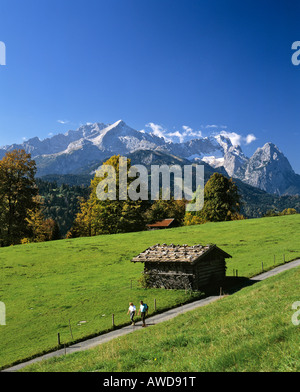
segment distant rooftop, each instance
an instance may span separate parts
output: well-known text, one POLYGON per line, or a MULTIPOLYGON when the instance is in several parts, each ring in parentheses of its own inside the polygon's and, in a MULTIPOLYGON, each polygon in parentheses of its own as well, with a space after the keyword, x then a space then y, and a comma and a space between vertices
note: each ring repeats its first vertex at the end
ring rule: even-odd
POLYGON ((160 227, 169 227, 174 221, 174 219, 164 219, 164 220, 156 222, 156 223, 151 224, 147 224, 147 227, 153 227, 151 228, 160 227))

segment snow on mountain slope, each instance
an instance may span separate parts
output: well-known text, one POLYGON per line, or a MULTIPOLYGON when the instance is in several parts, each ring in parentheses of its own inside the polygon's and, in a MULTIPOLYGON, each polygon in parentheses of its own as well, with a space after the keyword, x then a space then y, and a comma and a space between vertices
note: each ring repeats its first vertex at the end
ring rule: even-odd
POLYGON ((224 157, 218 158, 217 158, 214 156, 204 156, 201 160, 205 162, 214 168, 216 168, 224 166, 224 157))
POLYGON ((26 141, 21 144, 15 144, 1 147, 0 151, 2 154, 8 151, 11 151, 15 149, 24 149, 26 152, 31 154, 33 158, 42 155, 50 155, 60 153, 68 149, 68 146, 73 143, 79 142, 80 140, 93 138, 99 134, 106 126, 100 123, 94 124, 87 124, 79 128, 75 131, 70 130, 65 134, 60 134, 41 140, 37 137, 32 138, 26 141))
POLYGON ((239 145, 233 145, 229 137, 223 134, 207 137, 200 137, 180 143, 175 143, 154 134, 143 131, 138 131, 130 127, 121 120, 109 125, 98 123, 83 125, 75 131, 71 130, 64 134, 59 134, 41 141, 37 136, 21 144, 15 144, 0 148, 0 158, 4 156, 6 152, 16 149, 25 149, 37 162, 38 176, 53 174, 75 174, 116 154, 125 156, 137 151, 153 151, 164 154, 160 157, 172 156, 198 163, 204 162, 216 169, 225 169, 228 175, 236 178, 271 193, 283 194, 286 192, 290 194, 300 193, 300 176, 295 174, 287 159, 279 149, 271 143, 267 143, 263 148, 257 150, 250 159, 246 157, 239 145))

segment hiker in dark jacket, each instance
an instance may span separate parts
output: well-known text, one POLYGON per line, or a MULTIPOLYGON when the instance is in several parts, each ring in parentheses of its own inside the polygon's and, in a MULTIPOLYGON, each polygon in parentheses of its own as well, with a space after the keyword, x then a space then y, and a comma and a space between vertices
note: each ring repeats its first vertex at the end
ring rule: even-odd
POLYGON ((143 303, 143 301, 140 301, 140 308, 138 314, 139 315, 141 314, 142 323, 142 327, 145 327, 146 326, 145 322, 145 318, 148 313, 148 305, 143 303))

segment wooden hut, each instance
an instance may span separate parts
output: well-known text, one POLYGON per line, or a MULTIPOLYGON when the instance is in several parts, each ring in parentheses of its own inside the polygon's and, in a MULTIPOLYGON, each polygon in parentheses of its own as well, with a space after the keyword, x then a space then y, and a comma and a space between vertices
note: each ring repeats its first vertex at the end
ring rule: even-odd
POLYGON ((153 230, 166 229, 176 227, 178 226, 177 222, 172 218, 168 218, 170 219, 165 219, 161 221, 156 222, 152 224, 147 224, 147 229, 149 230, 153 230))
POLYGON ((131 260, 133 262, 140 262, 144 263, 144 273, 149 287, 172 289, 182 289, 199 290, 205 286, 212 285, 223 280, 226 275, 226 265, 225 258, 231 258, 230 255, 219 248, 215 245, 205 245, 207 246, 197 245, 192 246, 184 245, 174 245, 158 244, 149 248, 131 260))

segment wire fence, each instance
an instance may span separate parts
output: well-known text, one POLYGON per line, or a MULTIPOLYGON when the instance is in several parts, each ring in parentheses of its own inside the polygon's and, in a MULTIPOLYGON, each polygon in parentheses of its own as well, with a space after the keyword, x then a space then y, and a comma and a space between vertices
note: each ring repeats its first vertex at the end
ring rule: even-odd
MULTIPOLYGON (((283 254, 279 256, 274 255, 273 257, 273 261, 271 262, 258 261, 261 267, 260 271, 261 273, 266 272, 277 266, 279 266, 288 262, 292 260, 286 260, 286 254, 283 254)), ((238 269, 233 268, 232 276, 235 277, 239 277, 239 274, 238 269)))
MULTIPOLYGON (((108 288, 113 292, 117 292, 119 297, 127 298, 127 300, 131 290, 141 289, 145 288, 142 283, 141 279, 129 278, 126 286, 119 287, 119 286, 108 288)), ((290 261, 291 260, 286 260, 286 255, 282 254, 281 256, 275 255, 273 257, 272 263, 269 262, 259 261, 260 265, 260 273, 268 271, 277 266, 281 265, 290 261)), ((101 316, 111 317, 111 322, 109 327, 105 328, 104 332, 125 326, 130 324, 129 319, 126 323, 123 316, 118 324, 118 316, 122 312, 118 308, 117 312, 113 312, 109 315, 105 314, 101 316)), ((161 308, 158 298, 151 296, 151 301, 149 315, 152 315, 158 312, 166 311, 172 307, 181 305, 175 301, 173 305, 166 306, 165 303, 161 308)), ((200 293, 197 294, 188 288, 176 291, 182 291, 185 298, 181 303, 185 302, 186 303, 192 300, 196 300, 199 296, 200 293)), ((71 319, 68 320, 69 334, 70 339, 68 339, 70 343, 75 342, 71 319)), ((228 275, 226 276, 240 277, 238 269, 233 268, 232 275, 228 275)), ((61 339, 61 335, 58 331, 57 339, 59 348, 63 346, 61 339)), ((220 287, 220 298, 225 294, 224 288, 220 287)), ((99 331, 98 335, 103 332, 99 331)), ((125 313, 127 310, 123 309, 125 313)), ((135 317, 137 318, 137 311, 135 317)), ((70 344, 66 343, 65 346, 70 344)), ((85 319, 84 323, 87 322, 85 319)))

